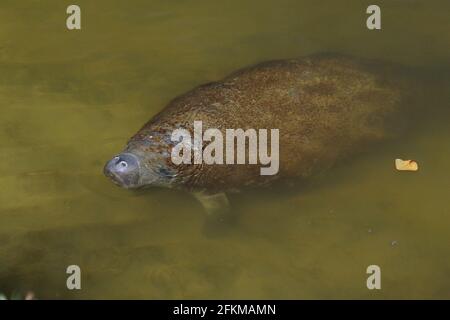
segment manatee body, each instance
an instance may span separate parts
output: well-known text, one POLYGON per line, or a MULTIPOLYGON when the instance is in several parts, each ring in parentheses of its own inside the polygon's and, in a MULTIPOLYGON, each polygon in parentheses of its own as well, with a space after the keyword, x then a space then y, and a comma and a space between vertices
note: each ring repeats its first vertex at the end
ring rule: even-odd
POLYGON ((174 99, 130 139, 125 149, 105 165, 105 174, 121 187, 132 188, 147 186, 158 186, 184 189, 193 192, 202 192, 210 195, 236 191, 246 187, 269 185, 276 180, 286 178, 305 178, 330 167, 340 159, 357 151, 368 144, 387 138, 392 134, 398 114, 407 104, 411 87, 407 76, 401 76, 404 71, 394 65, 338 55, 320 54, 297 59, 266 62, 237 71, 220 81, 202 85, 174 99), (171 159, 171 151, 176 142, 171 141, 171 133, 178 128, 184 128, 192 132, 194 121, 203 121, 203 129, 218 128, 225 134, 225 128, 279 129, 279 174, 271 176, 261 176, 260 165, 242 164, 186 165, 175 165, 171 159))

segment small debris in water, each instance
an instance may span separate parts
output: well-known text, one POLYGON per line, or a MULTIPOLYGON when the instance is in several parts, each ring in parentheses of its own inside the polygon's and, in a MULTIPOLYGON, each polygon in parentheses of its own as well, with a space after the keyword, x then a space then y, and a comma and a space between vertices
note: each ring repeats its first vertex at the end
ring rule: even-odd
POLYGON ((418 171, 418 164, 417 162, 413 160, 409 160, 395 159, 395 166, 397 170, 402 171, 418 171))
POLYGON ((394 240, 392 241, 391 242, 391 246, 395 246, 398 245, 398 241, 394 240))
POLYGON ((366 231, 368 231, 368 233, 372 233, 373 232, 372 228, 370 228, 366 231))

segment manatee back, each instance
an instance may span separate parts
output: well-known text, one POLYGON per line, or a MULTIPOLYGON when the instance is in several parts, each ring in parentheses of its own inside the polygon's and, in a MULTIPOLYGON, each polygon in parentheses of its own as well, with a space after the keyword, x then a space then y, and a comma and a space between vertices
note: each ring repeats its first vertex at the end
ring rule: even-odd
POLYGON ((328 168, 341 158, 355 152, 367 144, 382 140, 392 135, 398 115, 407 103, 411 84, 401 68, 394 65, 336 55, 316 55, 300 59, 271 61, 240 70, 219 81, 201 86, 175 99, 139 132, 144 135, 153 132, 168 132, 181 126, 192 131, 194 121, 203 121, 203 129, 219 128, 225 137, 225 129, 279 129, 280 139, 280 170, 277 176, 260 176, 260 165, 187 165, 178 167, 183 185, 190 189, 203 189, 225 191, 268 184, 279 178, 307 177, 317 172, 328 168))

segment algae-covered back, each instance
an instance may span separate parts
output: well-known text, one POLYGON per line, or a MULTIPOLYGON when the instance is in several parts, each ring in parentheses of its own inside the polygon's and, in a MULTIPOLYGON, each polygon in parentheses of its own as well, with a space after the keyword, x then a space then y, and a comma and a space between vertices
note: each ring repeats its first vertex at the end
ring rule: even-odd
MULTIPOLYGON (((317 54, 302 58, 264 62, 235 72, 219 81, 202 85, 174 99, 133 137, 128 150, 136 150, 150 154, 167 154, 167 162, 176 177, 173 185, 190 190, 206 190, 210 192, 237 190, 248 187, 266 186, 279 179, 306 178, 331 167, 339 160, 356 153, 376 142, 382 141, 399 133, 398 126, 393 125, 406 108, 413 108, 408 103, 414 94, 423 90, 425 85, 412 78, 405 77, 404 67, 391 63, 336 54, 317 54), (194 136, 194 121, 201 121, 203 132, 209 129, 219 129, 225 138, 227 129, 279 129, 280 161, 280 172, 275 176, 261 176, 259 167, 249 164, 241 165, 221 163, 206 165, 202 164, 175 165, 170 158, 174 144, 172 134, 176 129, 185 128, 194 136)), ((150 157, 148 161, 151 168, 154 158, 150 157)), ((245 149, 250 153, 249 140, 245 149)))

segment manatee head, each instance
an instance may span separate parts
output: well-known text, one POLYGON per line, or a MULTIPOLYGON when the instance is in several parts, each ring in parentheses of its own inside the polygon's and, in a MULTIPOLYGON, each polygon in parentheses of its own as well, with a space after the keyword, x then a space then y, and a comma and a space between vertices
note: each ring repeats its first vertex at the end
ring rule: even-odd
POLYGON ((170 164, 170 154, 167 150, 168 145, 162 145, 159 143, 149 143, 145 141, 131 141, 127 146, 124 151, 118 154, 108 161, 104 167, 104 174, 114 182, 118 186, 128 189, 134 189, 151 186, 158 186, 169 187, 174 181, 177 175, 175 169, 170 164))

